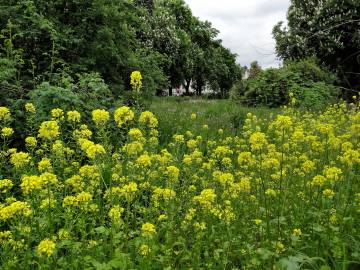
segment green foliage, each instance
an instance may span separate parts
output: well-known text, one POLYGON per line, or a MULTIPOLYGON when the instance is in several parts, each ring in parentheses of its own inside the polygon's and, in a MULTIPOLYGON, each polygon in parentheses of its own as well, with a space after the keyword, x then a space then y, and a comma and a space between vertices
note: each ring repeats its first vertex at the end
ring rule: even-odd
POLYGON ((231 98, 251 106, 261 106, 277 107, 288 104, 290 100, 289 96, 292 92, 297 101, 295 105, 302 107, 318 109, 329 103, 334 101, 339 95, 338 89, 334 85, 336 82, 336 76, 327 70, 321 68, 316 64, 314 59, 299 61, 300 62, 292 61, 285 62, 284 67, 277 69, 273 68, 261 71, 257 75, 246 80, 238 83, 231 89, 231 98))
POLYGON ((112 106, 115 100, 109 88, 98 73, 86 73, 78 75, 78 81, 75 83, 66 79, 68 77, 62 77, 61 83, 59 78, 57 85, 52 85, 47 82, 42 83, 35 89, 29 93, 30 101, 37 107, 38 113, 38 121, 43 120, 50 113, 53 108, 60 108, 65 111, 76 110, 83 113, 85 117, 90 117, 85 113, 100 108, 108 108, 112 106))
MULTIPOLYGON (((359 18, 360 4, 359 0, 332 0, 328 1, 308 0, 304 1, 292 0, 287 15, 288 27, 283 27, 282 22, 278 23, 273 30, 273 35, 276 41, 276 49, 278 56, 284 59, 302 59, 314 55, 323 63, 330 67, 342 79, 342 83, 347 87, 358 88, 360 76, 359 74, 360 64, 359 58, 360 56, 360 22, 359 18)), ((351 91, 348 96, 352 96, 351 91)))
POLYGON ((60 108, 66 111, 72 110, 76 108, 83 107, 83 103, 77 94, 72 90, 68 88, 62 88, 64 87, 50 85, 47 81, 41 84, 29 94, 30 100, 37 108, 38 116, 42 120, 46 118, 50 113, 53 108, 60 108))

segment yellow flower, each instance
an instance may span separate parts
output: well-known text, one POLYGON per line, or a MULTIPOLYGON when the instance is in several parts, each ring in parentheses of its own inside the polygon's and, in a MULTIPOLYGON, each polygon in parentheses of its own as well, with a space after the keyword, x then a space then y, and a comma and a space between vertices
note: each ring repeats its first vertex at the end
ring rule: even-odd
POLYGON ((32 213, 31 209, 28 203, 27 202, 15 201, 16 202, 12 202, 9 206, 7 206, 0 208, 0 221, 5 221, 17 215, 22 215, 26 217, 30 216, 32 213))
POLYGON ((38 164, 38 168, 40 172, 44 172, 46 171, 51 172, 52 170, 51 160, 47 158, 43 158, 38 164))
POLYGON ((69 121, 74 122, 80 122, 81 116, 79 112, 77 111, 68 111, 67 113, 67 117, 69 121))
POLYGON ((139 118, 139 122, 143 125, 145 125, 149 127, 150 128, 156 128, 158 125, 158 121, 155 117, 152 112, 146 111, 144 112, 142 112, 139 118))
POLYGON ((11 164, 13 164, 16 168, 20 168, 24 166, 30 162, 31 158, 28 153, 23 152, 19 152, 17 153, 13 153, 11 156, 10 160, 11 164))
POLYGON ((40 126, 39 133, 38 137, 41 138, 45 139, 50 140, 54 139, 59 136, 60 132, 59 131, 59 127, 57 122, 55 121, 44 121, 40 126))
POLYGON ((325 177, 321 175, 318 175, 314 177, 311 183, 312 186, 322 186, 325 182, 326 181, 325 177))
POLYGON ((293 235, 297 237, 300 237, 302 233, 301 230, 302 229, 294 229, 293 231, 293 235))
POLYGON ((198 117, 197 116, 196 113, 192 113, 191 115, 191 119, 194 120, 198 117))
POLYGON ((194 202, 198 202, 201 205, 206 208, 211 206, 212 202, 213 204, 216 198, 215 190, 213 189, 203 189, 205 190, 201 191, 200 195, 196 196, 193 198, 194 202))
POLYGON ((32 104, 34 103, 27 103, 26 102, 25 107, 26 112, 33 113, 37 112, 36 111, 36 109, 34 105, 32 104))
POLYGON ((331 199, 332 198, 335 196, 335 192, 333 190, 329 189, 325 189, 324 191, 323 189, 323 193, 324 197, 331 199))
POLYGON ((51 113, 53 120, 63 120, 64 118, 64 111, 62 109, 58 108, 54 109, 51 112, 51 113))
POLYGON ((120 223, 121 219, 121 216, 124 211, 124 208, 123 208, 118 205, 114 205, 116 206, 113 206, 110 210, 108 214, 109 218, 115 223, 120 223))
POLYGON ((177 134, 173 136, 174 141, 178 143, 184 142, 184 140, 185 140, 183 135, 179 135, 177 134))
POLYGON ((47 239, 42 240, 39 244, 37 248, 37 251, 40 256, 47 255, 45 256, 50 257, 54 253, 56 246, 56 244, 52 241, 46 238, 47 239))
POLYGON ((155 225, 154 225, 151 223, 147 222, 143 224, 141 228, 141 232, 143 236, 150 236, 154 234, 156 234, 156 229, 155 225))
POLYGON ((255 132, 250 136, 249 140, 251 147, 252 150, 261 150, 267 143, 266 135, 264 133, 260 132, 255 132))
POLYGON ((6 138, 7 137, 11 137, 9 136, 13 135, 14 131, 11 127, 4 127, 3 129, 2 127, 1 133, 2 137, 6 138))
POLYGON ((151 251, 150 247, 148 245, 144 244, 142 244, 139 248, 139 250, 138 251, 141 256, 145 256, 149 255, 149 254, 151 251))
POLYGON ((134 91, 140 91, 140 90, 142 86, 142 76, 140 72, 141 71, 133 71, 131 74, 130 79, 130 83, 134 91))
POLYGON ((256 225, 260 225, 262 222, 262 220, 260 219, 255 219, 254 221, 256 225))
POLYGON ((80 126, 80 129, 76 129, 73 133, 73 135, 75 138, 76 139, 87 138, 87 139, 91 138, 92 134, 92 133, 91 129, 90 131, 87 125, 84 124, 80 126))
POLYGON ((58 233, 57 233, 60 240, 67 240, 71 238, 70 233, 68 230, 62 228, 62 229, 59 230, 58 233))
POLYGON ((119 108, 115 111, 114 116, 115 121, 118 126, 118 127, 122 127, 125 123, 134 119, 134 113, 129 107, 125 106, 119 108))
POLYGON ((1 180, 0 181, 0 193, 4 193, 10 190, 13 186, 13 184, 11 180, 7 179, 3 179, 1 180))
POLYGON ((136 163, 143 167, 150 167, 151 165, 151 159, 149 155, 145 154, 143 155, 141 155, 136 161, 136 163))
POLYGON ((35 137, 27 137, 25 140, 26 145, 29 149, 30 148, 36 147, 37 143, 37 141, 35 137))
POLYGON ((290 116, 278 115, 274 123, 274 126, 278 129, 285 129, 289 128, 292 124, 292 118, 290 116))
POLYGON ((271 197, 276 197, 277 194, 275 190, 268 188, 265 192, 265 194, 271 197))
POLYGON ((131 140, 133 141, 140 140, 144 140, 143 135, 140 129, 136 128, 133 128, 129 130, 128 134, 131 140))
POLYGON ((167 215, 163 214, 161 214, 160 216, 159 214, 158 221, 162 221, 167 220, 167 215))
POLYGON ((11 120, 11 114, 9 109, 5 107, 0 107, 0 122, 7 122, 11 120))
POLYGON ((169 178, 170 181, 173 182, 177 182, 179 177, 180 171, 177 167, 173 166, 168 166, 166 169, 166 173, 169 178))
POLYGON ((108 121, 110 117, 110 115, 108 111, 102 109, 98 109, 93 111, 92 112, 92 119, 95 123, 98 126, 105 125, 108 121))

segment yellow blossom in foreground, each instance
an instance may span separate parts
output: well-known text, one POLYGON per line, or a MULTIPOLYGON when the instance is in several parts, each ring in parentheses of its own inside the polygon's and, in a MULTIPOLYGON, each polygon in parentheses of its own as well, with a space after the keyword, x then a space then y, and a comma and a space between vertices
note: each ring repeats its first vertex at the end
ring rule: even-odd
POLYGON ((324 191, 323 189, 323 196, 327 198, 331 198, 330 199, 334 197, 335 196, 335 192, 333 190, 329 189, 325 189, 324 191))
POLYGON ((267 143, 266 135, 264 133, 260 132, 255 132, 250 136, 249 140, 251 147, 252 150, 261 150, 267 143))
POLYGON ((201 205, 205 207, 210 207, 213 202, 215 201, 216 197, 215 190, 213 189, 203 189, 205 190, 201 191, 200 195, 194 197, 193 200, 201 205))
POLYGON ((25 106, 25 110, 30 113, 35 113, 36 111, 36 109, 34 105, 32 104, 34 103, 26 103, 25 106))
POLYGON ((301 233, 301 229, 294 229, 293 231, 293 235, 297 237, 301 236, 302 232, 301 233))
POLYGON ((150 235, 156 234, 156 229, 155 225, 154 225, 151 223, 147 222, 142 225, 141 230, 142 235, 147 236, 152 236, 150 235))
POLYGON ((140 72, 141 71, 133 71, 130 76, 130 83, 134 91, 140 91, 140 90, 142 86, 142 76, 140 72))
POLYGON ((108 214, 109 218, 115 223, 119 223, 121 220, 121 215, 124 211, 124 208, 123 208, 118 205, 114 205, 116 206, 113 206, 110 210, 108 214))
POLYGON ((97 126, 105 125, 109 120, 110 116, 109 112, 103 109, 97 109, 93 111, 92 112, 92 119, 97 126))
POLYGON ((37 143, 37 141, 35 137, 27 137, 25 140, 26 146, 30 148, 36 147, 37 143))
POLYGON ((7 179, 3 179, 1 180, 0 181, 0 193, 3 193, 9 191, 13 186, 13 182, 11 180, 7 179))
POLYGON ((149 246, 145 244, 142 244, 139 248, 138 253, 139 251, 139 254, 143 256, 147 256, 151 251, 151 250, 149 246))
POLYGON ((56 244, 52 241, 48 239, 43 239, 39 244, 37 248, 37 251, 40 256, 45 256, 49 257, 54 253, 56 246, 56 244))
POLYGON ((67 113, 67 117, 69 121, 74 122, 80 122, 81 116, 79 112, 77 111, 68 111, 67 113))
POLYGON ((260 219, 255 219, 254 221, 256 225, 260 225, 262 222, 262 220, 260 219))
POLYGON ((9 206, 2 207, 4 208, 0 208, 0 221, 5 221, 9 219, 10 219, 16 215, 22 215, 26 217, 31 215, 32 213, 31 209, 28 203, 27 202, 15 201, 16 202, 12 202, 9 206))
POLYGON ((125 106, 119 108, 115 111, 114 116, 115 121, 119 128, 120 127, 121 127, 126 123, 134 119, 134 113, 129 107, 125 106))
POLYGON ((6 122, 11 120, 11 114, 9 109, 5 107, 0 107, 0 122, 6 122))
POLYGON ((63 120, 64 118, 64 111, 62 109, 58 108, 54 109, 51 112, 52 118, 55 120, 63 120))
POLYGON ((150 128, 156 128, 158 125, 158 121, 155 117, 152 112, 148 111, 144 111, 146 112, 142 112, 139 118, 139 122, 144 125, 145 125, 150 128))
POLYGON ((19 152, 17 153, 13 153, 11 156, 10 160, 11 164, 13 164, 16 168, 20 168, 24 166, 29 163, 31 158, 29 154, 24 152, 19 152))
POLYGON ((59 131, 59 127, 57 122, 55 121, 44 121, 40 126, 39 133, 38 137, 41 138, 45 139, 50 140, 54 139, 59 136, 60 132, 59 131))
POLYGON ((11 127, 5 127, 3 128, 2 128, 1 132, 1 136, 5 138, 7 137, 11 137, 9 136, 13 135, 14 131, 11 127))

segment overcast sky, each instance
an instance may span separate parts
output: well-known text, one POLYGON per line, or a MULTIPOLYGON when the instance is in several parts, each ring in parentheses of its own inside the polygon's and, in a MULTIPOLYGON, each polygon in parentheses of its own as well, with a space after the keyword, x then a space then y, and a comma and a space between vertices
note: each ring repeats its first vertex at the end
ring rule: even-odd
POLYGON ((230 48, 233 52, 238 54, 238 62, 242 65, 249 65, 252 61, 257 60, 263 67, 278 66, 279 62, 277 61, 274 48, 275 44, 271 34, 273 26, 278 22, 286 20, 286 13, 290 4, 290 0, 185 0, 191 8, 195 16, 203 20, 207 20, 212 22, 213 26, 220 31, 219 38, 223 40, 224 46, 230 48))

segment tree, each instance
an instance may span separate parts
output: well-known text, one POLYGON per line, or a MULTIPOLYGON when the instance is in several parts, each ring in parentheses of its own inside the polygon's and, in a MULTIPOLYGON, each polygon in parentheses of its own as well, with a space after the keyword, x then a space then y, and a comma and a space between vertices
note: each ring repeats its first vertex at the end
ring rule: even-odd
POLYGON ((257 61, 253 61, 250 65, 249 74, 249 78, 253 78, 257 76, 262 70, 261 66, 259 65, 257 61))
POLYGON ((346 87, 355 88, 359 85, 360 75, 360 6, 360 1, 356 0, 329 0, 325 1, 315 0, 292 0, 288 12, 288 26, 284 28, 282 22, 278 23, 273 30, 273 35, 276 41, 276 50, 279 57, 283 59, 289 59, 296 60, 305 58, 314 55, 319 59, 321 63, 329 67, 339 75, 346 87))

